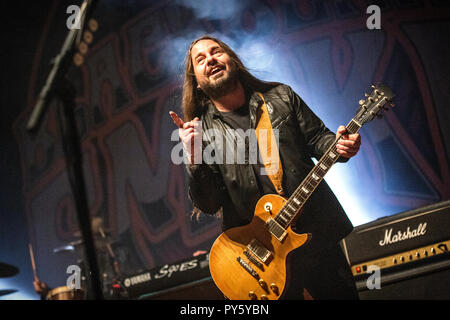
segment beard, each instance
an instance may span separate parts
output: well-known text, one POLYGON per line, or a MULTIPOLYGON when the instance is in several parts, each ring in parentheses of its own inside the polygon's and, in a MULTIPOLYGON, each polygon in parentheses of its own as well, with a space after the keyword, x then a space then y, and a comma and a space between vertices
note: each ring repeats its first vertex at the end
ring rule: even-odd
POLYGON ((234 64, 230 69, 217 79, 210 80, 199 83, 200 88, 209 98, 216 99, 224 96, 230 93, 236 89, 238 81, 238 73, 237 69, 234 64))

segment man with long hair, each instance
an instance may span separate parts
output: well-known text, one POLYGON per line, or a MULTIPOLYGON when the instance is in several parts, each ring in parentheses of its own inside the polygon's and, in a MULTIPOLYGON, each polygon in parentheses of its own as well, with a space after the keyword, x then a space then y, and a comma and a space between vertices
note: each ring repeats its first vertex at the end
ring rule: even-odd
MULTIPOLYGON (((183 120, 171 110, 170 115, 177 126, 187 157, 187 168, 189 183, 189 193, 195 211, 216 215, 221 218, 223 230, 248 224, 252 219, 255 206, 259 198, 265 194, 278 194, 289 197, 315 165, 311 157, 319 159, 334 141, 336 137, 289 86, 279 83, 262 81, 251 75, 234 51, 222 41, 210 36, 204 36, 192 42, 186 56, 186 65, 182 100, 183 120), (244 163, 209 161, 201 158, 202 152, 212 145, 215 153, 229 152, 228 144, 218 144, 219 136, 225 137, 231 129, 242 132, 256 129, 262 122, 268 122, 272 138, 276 136, 275 152, 281 164, 275 178, 264 173, 265 159, 251 162, 250 135, 244 144, 245 148, 239 155, 244 157, 244 163)), ((282 297, 290 299, 312 298, 317 299, 358 299, 351 271, 339 246, 339 241, 351 232, 353 226, 328 185, 323 180, 305 204, 303 215, 291 226, 297 233, 312 233, 312 238, 309 244, 290 254, 291 278, 282 297)), ((337 134, 342 136, 337 145, 338 161, 343 162, 356 155, 360 147, 360 134, 347 134, 345 126, 339 126, 337 134)), ((259 151, 263 154, 260 140, 258 140, 259 151)))

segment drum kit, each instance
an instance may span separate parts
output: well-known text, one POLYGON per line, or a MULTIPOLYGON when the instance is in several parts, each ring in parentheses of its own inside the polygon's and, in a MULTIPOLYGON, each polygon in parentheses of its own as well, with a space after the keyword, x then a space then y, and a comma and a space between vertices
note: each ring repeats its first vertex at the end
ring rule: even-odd
MULTIPOLYGON (((123 295, 119 290, 123 287, 117 283, 121 275, 119 264, 110 243, 109 235, 109 230, 103 227, 103 220, 98 217, 91 218, 91 224, 97 255, 97 259, 102 271, 102 277, 104 296, 108 298, 117 298, 123 295)), ((89 282, 86 278, 88 275, 84 274, 83 278, 82 289, 71 289, 66 286, 58 287, 50 291, 47 295, 47 300, 84 300, 88 298, 89 282)), ((83 240, 79 239, 62 246, 53 249, 53 254, 60 254, 66 252, 71 253, 75 253, 79 258, 84 256, 83 251, 83 240)), ((79 259, 77 263, 81 266, 85 266, 83 259, 79 259)), ((75 237, 82 237, 79 232, 74 234, 75 237)))
MULTIPOLYGON (((85 294, 84 290, 80 289, 72 289, 66 286, 61 286, 48 291, 45 297, 48 300, 85 300, 85 294)), ((35 282, 40 281, 37 275, 37 270, 32 246, 33 245, 29 244, 29 250, 32 267, 35 282)), ((70 250, 74 251, 74 244, 82 244, 82 241, 80 241, 75 243, 75 242, 63 247, 57 248, 52 251, 55 253, 62 252, 70 250)), ((45 287, 47 289, 46 284, 45 287)))
MULTIPOLYGON (((102 255, 108 259, 102 259, 112 261, 110 270, 103 273, 103 283, 109 296, 116 299, 121 293, 116 291, 121 288, 115 279, 120 279, 120 269, 113 250, 106 235, 107 233, 102 226, 102 221, 95 218, 91 221, 93 232, 97 235, 96 240, 96 246, 100 256, 102 255)), ((53 289, 49 289, 47 294, 44 293, 46 300, 83 300, 87 299, 88 285, 83 285, 81 289, 72 289, 67 286, 61 286, 53 289)), ((77 240, 53 249, 53 254, 58 254, 66 252, 75 253, 79 256, 83 256, 82 252, 83 240, 77 240)), ((11 277, 19 273, 19 269, 12 265, 0 262, 0 278, 11 277)), ((32 245, 29 243, 29 251, 31 263, 35 281, 40 281, 37 274, 37 270, 32 245)), ((11 289, 0 290, 0 297, 17 292, 17 290, 11 289)), ((83 284, 87 283, 85 275, 83 278, 83 284)), ((77 261, 83 266, 83 259, 77 261)), ((41 282, 47 289, 46 285, 41 282)), ((98 260, 102 260, 101 256, 98 260)))
POLYGON ((47 299, 50 300, 83 300, 85 299, 85 295, 84 290, 80 289, 70 289, 70 288, 66 286, 62 286, 54 289, 50 291, 47 295, 47 299))

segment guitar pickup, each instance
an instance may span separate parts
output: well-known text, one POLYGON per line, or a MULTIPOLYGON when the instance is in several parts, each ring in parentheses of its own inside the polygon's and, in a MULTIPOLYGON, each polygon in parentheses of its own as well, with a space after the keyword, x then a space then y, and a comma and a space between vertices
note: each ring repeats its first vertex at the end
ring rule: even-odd
POLYGON ((266 226, 269 232, 274 236, 281 242, 283 241, 287 234, 286 230, 275 221, 274 219, 270 218, 269 218, 266 223, 266 226))
POLYGON ((263 246, 258 240, 254 239, 247 245, 247 247, 254 256, 258 258, 261 262, 266 263, 269 258, 271 257, 272 253, 263 246))

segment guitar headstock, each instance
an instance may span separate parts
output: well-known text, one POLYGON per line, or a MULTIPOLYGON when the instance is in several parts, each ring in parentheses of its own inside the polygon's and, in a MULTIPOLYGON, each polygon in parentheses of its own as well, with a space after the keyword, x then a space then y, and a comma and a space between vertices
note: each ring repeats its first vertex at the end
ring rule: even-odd
POLYGON ((361 125, 370 121, 376 116, 381 117, 383 112, 388 110, 390 105, 392 108, 394 105, 392 102, 395 95, 393 93, 390 88, 382 84, 379 84, 371 86, 373 90, 371 94, 365 94, 366 99, 359 100, 360 107, 354 119, 361 125))

